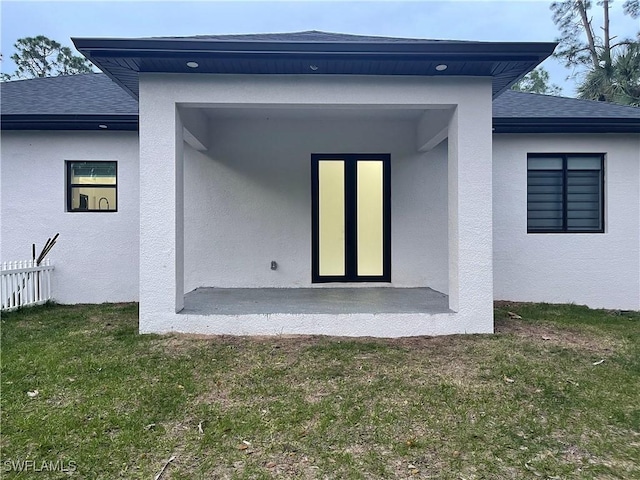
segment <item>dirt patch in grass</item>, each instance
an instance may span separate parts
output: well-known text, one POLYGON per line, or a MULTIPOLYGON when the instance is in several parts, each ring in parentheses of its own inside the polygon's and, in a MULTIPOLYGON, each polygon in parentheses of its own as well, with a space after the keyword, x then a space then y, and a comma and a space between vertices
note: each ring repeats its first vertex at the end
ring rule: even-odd
POLYGON ((598 336, 584 332, 584 329, 580 330, 563 327, 547 323, 532 323, 525 320, 515 319, 495 319, 495 333, 513 335, 518 337, 525 338, 529 341, 538 344, 585 351, 604 356, 609 356, 625 346, 623 339, 602 335, 598 336))
MULTIPOLYGON (((173 349, 180 352, 186 347, 195 345, 199 342, 207 342, 241 348, 251 348, 256 345, 262 345, 287 353, 298 351, 308 347, 312 347, 324 344, 336 344, 345 343, 378 345, 382 347, 401 347, 409 349, 444 348, 457 344, 464 336, 460 335, 440 336, 423 336, 390 338, 368 337, 338 337, 319 335, 289 335, 239 336, 194 334, 171 332, 160 337, 158 342, 169 351, 173 349)), ((362 359, 370 358, 371 355, 364 354, 356 357, 362 359)))
POLYGON ((205 336, 199 337, 192 335, 174 333, 163 335, 156 339, 152 343, 152 349, 156 349, 160 350, 166 354, 172 356, 181 356, 190 348, 196 345, 198 341, 204 340, 205 336))
POLYGON ((228 407, 240 405, 242 403, 233 399, 232 398, 229 388, 225 388, 218 383, 207 382, 204 376, 199 380, 206 383, 202 386, 206 386, 203 393, 194 398, 194 403, 199 404, 218 404, 223 407, 228 407))

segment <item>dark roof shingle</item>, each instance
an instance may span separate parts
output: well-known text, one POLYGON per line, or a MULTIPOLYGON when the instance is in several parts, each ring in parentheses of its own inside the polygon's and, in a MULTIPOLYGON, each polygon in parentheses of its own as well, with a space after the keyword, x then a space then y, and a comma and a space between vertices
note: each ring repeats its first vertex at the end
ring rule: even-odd
POLYGON ((2 115, 91 115, 138 114, 138 103, 120 87, 102 73, 84 74, 30 79, 5 82, 1 83, 1 106, 0 111, 2 115))
POLYGON ((478 43, 478 42, 454 40, 406 38, 347 34, 311 30, 309 31, 278 33, 240 34, 211 35, 179 36, 146 37, 147 39, 162 40, 162 39, 173 40, 177 39, 184 40, 202 41, 263 42, 281 42, 294 43, 298 42, 309 43, 329 43, 333 42, 366 43, 418 43, 422 44, 437 43, 478 43))
POLYGON ((493 102, 493 118, 592 118, 596 119, 607 118, 621 118, 640 119, 640 108, 636 107, 624 106, 611 103, 545 95, 507 90, 497 97, 493 102))

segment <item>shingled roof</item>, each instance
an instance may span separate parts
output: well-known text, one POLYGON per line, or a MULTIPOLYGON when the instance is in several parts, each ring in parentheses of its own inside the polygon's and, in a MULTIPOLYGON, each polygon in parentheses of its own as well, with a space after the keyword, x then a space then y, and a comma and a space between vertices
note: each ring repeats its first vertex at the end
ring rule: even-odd
POLYGON ((493 101, 493 124, 495 132, 514 133, 605 133, 640 132, 640 108, 603 102, 512 91, 508 89, 493 101))
MULTIPOLYGON (((96 124, 109 122, 109 129, 137 130, 138 102, 102 73, 76 75, 13 81, 1 83, 1 98, 2 129, 97 129, 96 124)), ((519 92, 507 90, 493 101, 494 132, 498 133, 589 132, 640 132, 640 108, 624 106, 608 103, 519 92)))
POLYGON ((147 37, 147 39, 160 40, 164 39, 168 40, 181 39, 179 40, 210 41, 255 42, 318 43, 376 43, 380 44, 397 43, 414 43, 421 44, 444 43, 480 43, 473 41, 433 39, 424 39, 400 37, 392 37, 348 34, 328 32, 315 30, 307 31, 279 33, 235 34, 212 35, 147 37))
POLYGON ((497 118, 556 118, 561 117, 616 118, 640 118, 640 108, 603 102, 521 92, 510 90, 505 92, 493 101, 493 116, 497 118))
POLYGON ((0 83, 0 100, 1 126, 2 130, 97 130, 102 123, 112 130, 138 130, 138 102, 104 74, 100 73, 74 75, 11 81, 0 83))
POLYGON ((67 114, 79 115, 98 114, 138 114, 138 103, 105 75, 101 73, 83 74, 12 81, 2 83, 1 92, 1 115, 12 114, 54 114, 58 115, 67 114))

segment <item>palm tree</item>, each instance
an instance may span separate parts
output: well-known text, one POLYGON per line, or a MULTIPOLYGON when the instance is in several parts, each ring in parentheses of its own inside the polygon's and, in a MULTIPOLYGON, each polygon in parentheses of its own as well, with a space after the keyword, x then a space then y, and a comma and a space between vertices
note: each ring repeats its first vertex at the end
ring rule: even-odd
POLYGON ((599 66, 588 72, 584 80, 577 90, 579 98, 602 101, 606 101, 625 105, 640 106, 640 43, 632 43, 620 47, 619 52, 611 59, 605 52, 600 59, 599 66))

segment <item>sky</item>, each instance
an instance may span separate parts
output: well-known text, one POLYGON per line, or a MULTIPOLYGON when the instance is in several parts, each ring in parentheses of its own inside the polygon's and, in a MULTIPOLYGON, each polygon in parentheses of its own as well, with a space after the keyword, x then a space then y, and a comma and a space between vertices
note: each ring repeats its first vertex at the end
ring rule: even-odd
MULTIPOLYGON (((3 55, 1 70, 6 73, 14 72, 15 66, 9 57, 14 53, 13 45, 18 38, 43 35, 72 47, 70 37, 124 37, 173 36, 208 34, 284 32, 315 30, 346 33, 418 38, 491 41, 521 41, 553 42, 559 34, 551 18, 550 1, 539 0, 395 1, 323 1, 309 0, 287 1, 132 1, 121 0, 101 1, 58 1, 0 0, 0 50, 3 55)), ((622 15, 622 0, 614 3, 610 13, 612 29, 619 37, 633 37, 640 27, 639 21, 622 15)), ((563 87, 563 96, 575 95, 575 81, 566 79, 572 72, 566 69, 556 59, 549 59, 542 65, 550 72, 551 82, 563 87)), ((594 11, 594 23, 599 24, 598 15, 594 11)))

